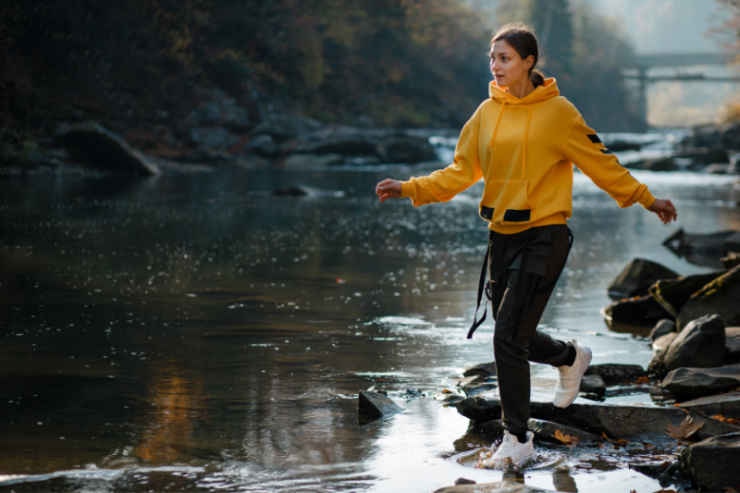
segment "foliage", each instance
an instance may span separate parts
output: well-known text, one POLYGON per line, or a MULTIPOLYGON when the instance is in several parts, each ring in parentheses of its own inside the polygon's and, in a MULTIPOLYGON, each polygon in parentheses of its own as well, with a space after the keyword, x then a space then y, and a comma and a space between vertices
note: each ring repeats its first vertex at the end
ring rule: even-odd
POLYGON ((488 32, 475 12, 463 0, 271 0, 130 0, 124 3, 99 0, 51 0, 43 2, 3 2, 0 6, 0 63, 5 69, 0 76, 0 93, 4 102, 15 101, 0 108, 0 124, 42 128, 75 115, 100 119, 119 131, 156 120, 156 114, 168 113, 170 125, 183 121, 202 87, 219 86, 235 97, 249 99, 261 93, 292 105, 293 109, 327 121, 350 121, 360 115, 370 116, 378 125, 461 125, 485 96, 488 78, 485 53, 488 32))

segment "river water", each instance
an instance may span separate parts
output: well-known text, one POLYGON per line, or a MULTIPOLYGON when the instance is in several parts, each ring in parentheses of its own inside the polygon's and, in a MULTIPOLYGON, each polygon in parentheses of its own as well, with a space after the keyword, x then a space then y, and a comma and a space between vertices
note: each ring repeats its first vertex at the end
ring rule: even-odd
MULTIPOLYGON (((492 325, 486 322, 471 342, 464 337, 473 315, 478 275, 487 237, 484 224, 475 214, 479 184, 447 204, 414 208, 405 200, 379 204, 372 192, 378 179, 428 173, 424 167, 388 166, 294 170, 223 168, 210 173, 171 173, 143 180, 58 174, 0 181, 0 491, 223 491, 266 492, 360 491, 373 492, 431 491, 465 477, 481 482, 501 481, 504 472, 473 469, 467 459, 475 445, 461 440, 469 422, 436 399, 446 389, 453 390, 462 367, 492 360, 492 325), (357 419, 357 393, 374 385, 384 388, 405 413, 361 427, 357 419), (273 191, 292 185, 312 187, 312 195, 301 197, 275 196, 273 191)), ((578 340, 594 349, 594 363, 636 363, 646 366, 651 354, 644 332, 610 332, 598 311, 609 303, 605 287, 635 256, 654 260, 685 275, 712 269, 691 264, 660 246, 679 227, 694 233, 740 228, 740 212, 732 200, 732 178, 714 175, 633 172, 659 196, 670 197, 679 209, 679 224, 666 226, 638 206, 623 210, 579 173, 576 177, 572 229, 576 239, 570 259, 542 322, 556 337, 578 340)), ((541 445, 539 463, 518 477, 530 485, 566 491, 657 491, 658 482, 629 468, 629 456, 541 445)), ((532 376, 545 382, 556 377, 553 369, 535 365, 532 376)), ((651 405, 649 397, 631 396, 621 400, 651 405)))

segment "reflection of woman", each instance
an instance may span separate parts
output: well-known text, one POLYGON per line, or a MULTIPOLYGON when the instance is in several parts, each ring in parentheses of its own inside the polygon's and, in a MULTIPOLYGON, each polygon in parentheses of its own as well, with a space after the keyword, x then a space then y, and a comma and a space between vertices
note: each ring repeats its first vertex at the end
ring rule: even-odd
MULTIPOLYGON (((485 292, 492 299, 495 322, 494 349, 505 432, 504 439, 491 458, 484 461, 485 468, 521 465, 534 455, 532 433, 527 431, 530 401, 529 361, 548 364, 559 368, 559 378, 553 401, 554 406, 567 407, 576 399, 582 377, 591 360, 591 351, 587 348, 557 340, 536 328, 568 255, 571 237, 566 221, 572 214, 573 163, 623 208, 638 203, 667 223, 677 218, 676 209, 669 200, 656 199, 645 186, 636 180, 602 144, 595 131, 588 127, 575 107, 560 95, 555 79, 547 79, 534 68, 539 57, 536 37, 522 24, 504 26, 492 39, 490 52, 490 68, 495 79, 489 86, 490 98, 481 104, 462 130, 452 164, 425 177, 412 178, 403 182, 387 179, 377 184, 376 193, 382 202, 389 198, 409 197, 415 206, 447 201, 483 178, 484 189, 479 208, 480 216, 489 223, 489 244, 486 263, 490 254, 490 281, 485 292)), ((470 336, 480 322, 475 322, 470 336)))

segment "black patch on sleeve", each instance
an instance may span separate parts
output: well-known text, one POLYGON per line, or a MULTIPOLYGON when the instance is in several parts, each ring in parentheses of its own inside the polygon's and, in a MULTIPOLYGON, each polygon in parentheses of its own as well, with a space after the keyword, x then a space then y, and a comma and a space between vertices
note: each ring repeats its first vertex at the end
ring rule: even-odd
POLYGON ((600 150, 602 151, 601 152, 605 154, 612 155, 613 153, 613 152, 605 148, 600 150))
POLYGON ((591 142, 595 144, 599 144, 602 143, 602 142, 598 136, 597 134, 590 134, 586 136, 590 139, 591 142))

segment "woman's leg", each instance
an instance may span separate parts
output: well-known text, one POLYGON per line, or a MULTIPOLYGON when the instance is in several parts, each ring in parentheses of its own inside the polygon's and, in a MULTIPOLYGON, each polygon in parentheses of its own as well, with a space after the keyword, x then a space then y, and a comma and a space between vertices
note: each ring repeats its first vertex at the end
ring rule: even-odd
POLYGON ((492 284, 491 291, 495 322, 494 343, 494 353, 497 369, 499 391, 503 412, 504 428, 521 438, 525 436, 530 415, 530 378, 529 361, 562 366, 568 358, 570 350, 568 344, 536 329, 567 257, 569 246, 566 228, 562 228, 563 234, 553 234, 553 242, 544 276, 518 269, 508 271, 500 276, 500 282, 492 284))

